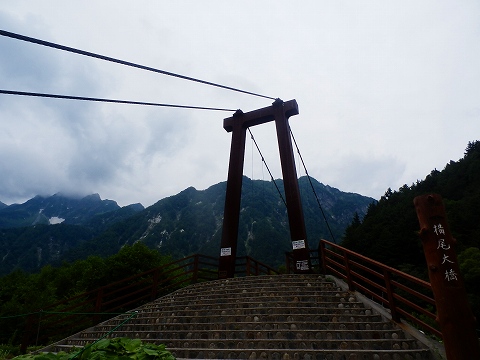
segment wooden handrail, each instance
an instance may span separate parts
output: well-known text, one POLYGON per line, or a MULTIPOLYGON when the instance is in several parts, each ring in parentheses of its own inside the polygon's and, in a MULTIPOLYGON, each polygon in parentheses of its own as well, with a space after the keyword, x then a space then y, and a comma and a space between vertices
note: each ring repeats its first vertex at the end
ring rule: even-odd
POLYGON ((417 312, 431 319, 436 319, 435 313, 425 308, 429 305, 435 307, 432 290, 430 283, 415 277, 328 241, 320 240, 319 251, 320 260, 324 274, 330 273, 346 281, 351 291, 355 290, 375 300, 390 310, 392 320, 399 322, 401 317, 406 318, 415 325, 441 338, 442 334, 436 324, 428 323, 415 316, 417 312), (427 294, 422 293, 419 289, 414 289, 415 286, 423 289, 427 294))
MULTIPOLYGON (((219 258, 195 254, 115 282, 55 303, 43 308, 40 316, 29 316, 24 332, 21 349, 24 353, 27 346, 33 343, 33 338, 36 337, 36 344, 44 344, 54 341, 105 320, 120 312, 124 312, 139 306, 158 297, 172 292, 184 286, 198 282, 218 279, 219 258)), ((250 257, 246 256, 237 259, 237 273, 241 276, 273 274, 279 274, 275 269, 250 257)))
POLYGON ((243 257, 237 257, 237 262, 236 267, 241 269, 245 268, 245 272, 236 270, 236 273, 240 275, 250 276, 251 275, 258 276, 263 275, 278 274, 277 270, 249 256, 245 256, 243 257))

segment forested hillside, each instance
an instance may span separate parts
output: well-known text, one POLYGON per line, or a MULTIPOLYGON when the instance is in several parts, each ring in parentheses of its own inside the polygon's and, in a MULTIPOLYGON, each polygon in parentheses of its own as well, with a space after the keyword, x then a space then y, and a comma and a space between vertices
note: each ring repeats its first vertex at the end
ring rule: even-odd
POLYGON ((362 221, 357 216, 347 229, 342 245, 362 254, 411 274, 428 280, 424 254, 418 234, 419 226, 413 201, 416 196, 431 193, 436 193, 442 196, 446 208, 449 225, 453 235, 457 240, 456 249, 460 263, 460 268, 478 320, 480 316, 480 213, 478 209, 480 202, 480 141, 469 142, 462 159, 448 163, 442 171, 434 170, 422 181, 418 181, 410 186, 404 185, 397 191, 388 190, 377 203, 372 203, 362 221))
MULTIPOLYGON (((79 202, 72 204, 72 200, 57 195, 47 198, 36 197, 21 205, 10 206, 0 211, 0 276, 18 268, 31 272, 38 271, 47 264, 59 265, 63 261, 73 261, 86 258, 91 255, 109 256, 115 254, 125 245, 141 242, 166 254, 179 258, 195 253, 218 256, 225 203, 226 182, 213 185, 204 191, 190 187, 177 194, 159 201, 146 209, 137 204, 120 208, 113 202, 101 201, 98 195, 90 196, 79 202), (33 226, 2 228, 2 223, 20 226, 22 221, 33 226), (55 224, 49 221, 53 218, 66 220, 55 224), (105 211, 105 205, 113 205, 113 210, 105 211)), ((243 180, 238 252, 240 256, 247 254, 274 267, 284 263, 284 253, 291 250, 291 246, 286 207, 272 181, 250 180, 246 176, 243 180)), ((303 203, 308 240, 311 247, 316 248, 320 238, 340 239, 355 213, 363 214, 374 199, 353 193, 346 193, 311 179, 305 177, 298 179, 303 203), (331 230, 330 234, 312 189, 313 185, 331 230)), ((276 180, 277 187, 283 192, 282 180, 276 180)))
MULTIPOLYGON (((159 249, 163 253, 178 258, 197 253, 214 256, 219 254, 225 197, 226 182, 222 182, 200 191, 191 187, 174 196, 162 200, 124 221, 117 223, 100 235, 65 254, 65 259, 71 261, 93 254, 107 256, 116 252, 124 245, 141 241, 150 247, 159 249)), ((243 181, 238 244, 238 256, 249 255, 272 266, 276 267, 284 263, 285 251, 291 251, 291 244, 286 207, 273 182, 254 180, 244 177, 243 181)), ((364 214, 370 204, 374 199, 357 194, 343 192, 312 179, 312 183, 335 239, 340 239, 355 213, 364 214)), ((320 238, 332 239, 307 177, 299 178, 299 185, 302 197, 308 240, 312 248, 317 248, 320 238)), ((283 189, 282 180, 275 180, 279 189, 283 189)))
POLYGON ((59 267, 45 266, 40 272, 31 274, 18 270, 0 278, 0 344, 18 345, 21 341, 25 326, 26 316, 14 316, 38 311, 46 306, 87 291, 93 290, 116 281, 138 274, 170 262, 171 258, 167 256, 163 256, 156 250, 150 249, 140 242, 132 246, 125 246, 116 254, 106 258, 93 256, 71 263, 64 263, 59 267))
POLYGON ((0 209, 0 275, 6 274, 15 269, 21 269, 29 271, 39 271, 43 265, 61 262, 65 253, 100 234, 113 224, 128 218, 145 208, 140 204, 134 204, 123 207, 118 206, 116 202, 111 200, 101 200, 99 194, 94 194, 81 198, 72 198, 59 194, 47 197, 36 196, 22 204, 6 205, 0 209))

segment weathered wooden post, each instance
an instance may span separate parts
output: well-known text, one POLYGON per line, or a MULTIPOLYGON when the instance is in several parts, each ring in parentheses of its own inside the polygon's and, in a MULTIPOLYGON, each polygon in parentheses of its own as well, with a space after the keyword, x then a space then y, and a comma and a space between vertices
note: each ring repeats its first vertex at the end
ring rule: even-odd
POLYGON ((452 236, 448 226, 445 210, 441 196, 436 194, 415 197, 414 202, 420 226, 420 233, 427 264, 429 276, 437 308, 437 321, 440 326, 448 360, 480 359, 480 349, 479 340, 476 334, 475 327, 476 320, 467 299, 467 295, 463 280, 461 276, 458 262, 454 246, 456 241, 452 236))
POLYGON ((154 270, 152 277, 152 285, 150 297, 151 301, 154 301, 157 297, 158 292, 159 276, 159 270, 158 268, 154 270))
POLYGON ((105 286, 102 287, 98 289, 96 298, 95 303, 95 313, 96 313, 93 317, 92 325, 97 324, 99 321, 100 323, 101 316, 100 314, 102 310, 103 302, 104 290, 105 286))
POLYGON ((200 263, 199 258, 199 254, 195 254, 194 256, 193 269, 192 279, 191 283, 194 284, 198 282, 199 274, 200 269, 199 268, 200 263))
POLYGON ((295 266, 294 273, 310 273, 312 270, 304 217, 296 171, 294 155, 289 124, 288 120, 290 116, 299 114, 298 106, 295 101, 294 107, 290 108, 281 100, 277 99, 272 106, 274 112, 280 156, 284 185, 291 240, 293 251, 293 255, 295 266))
MULTIPOLYGON (((34 313, 27 316, 26 323, 22 340, 20 347, 20 352, 21 354, 25 354, 29 345, 31 345, 31 340, 33 336, 33 326, 34 328, 36 314, 34 313)), ((39 323, 40 319, 38 319, 39 323)))
POLYGON ((242 179, 243 173, 246 132, 247 126, 244 125, 245 121, 243 112, 239 110, 235 113, 233 117, 224 120, 224 127, 228 131, 232 131, 232 136, 229 165, 226 194, 223 223, 222 232, 220 260, 219 263, 219 278, 230 278, 234 277, 235 271, 238 231, 239 227, 239 219, 241 200, 242 179))

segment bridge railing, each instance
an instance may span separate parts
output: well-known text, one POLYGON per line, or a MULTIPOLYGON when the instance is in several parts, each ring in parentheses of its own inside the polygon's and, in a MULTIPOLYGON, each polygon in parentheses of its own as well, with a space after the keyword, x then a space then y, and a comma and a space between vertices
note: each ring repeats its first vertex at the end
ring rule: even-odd
POLYGON ((238 257, 236 263, 236 267, 235 274, 238 276, 254 276, 267 275, 278 274, 277 270, 249 256, 245 256, 243 257, 238 257))
MULTIPOLYGON (((164 265, 99 288, 58 302, 29 315, 26 321, 21 348, 23 353, 29 345, 47 344, 64 338, 81 330, 146 303, 183 287, 194 283, 218 279, 218 272, 219 258, 196 254, 169 263, 164 265)), ((276 270, 250 257, 246 256, 237 259, 237 271, 239 276, 261 275, 277 273, 276 270)))
POLYGON ((331 274, 344 280, 351 291, 355 290, 361 293, 387 308, 390 312, 393 321, 400 322, 401 317, 418 327, 442 339, 442 334, 436 322, 435 303, 431 286, 429 282, 417 278, 333 243, 321 239, 319 246, 319 260, 324 274, 331 274))

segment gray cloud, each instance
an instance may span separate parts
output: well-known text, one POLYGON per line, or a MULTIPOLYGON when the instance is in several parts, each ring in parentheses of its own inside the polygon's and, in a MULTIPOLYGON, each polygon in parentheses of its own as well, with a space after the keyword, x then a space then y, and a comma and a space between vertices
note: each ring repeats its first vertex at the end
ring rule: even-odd
MULTIPOLYGON (((25 1, 19 0, 2 7, 0 22, 5 30, 123 59, 288 100, 296 98, 301 111, 290 122, 311 176, 326 184, 378 198, 390 187, 394 189, 423 178, 434 168, 442 168, 447 162, 461 157, 468 141, 475 140, 479 130, 480 69, 476 64, 480 54, 480 34, 477 27, 480 7, 475 0, 464 2, 462 8, 453 2, 415 1, 328 2, 304 1, 292 6, 288 1, 231 3, 222 1, 153 3, 146 9, 125 1, 79 2, 25 1)), ((23 200, 38 193, 71 192, 82 193, 97 192, 124 205, 135 201, 147 205, 192 185, 200 189, 227 179, 231 135, 223 130, 223 119, 233 114, 17 97, 0 94, 0 200, 6 203, 23 200)), ((247 111, 270 105, 271 101, 174 79, 2 37, 0 41, 0 88, 178 104, 225 107, 247 111)), ((275 177, 281 177, 274 126, 270 124, 252 129, 275 177)), ((269 179, 258 155, 248 142, 244 175, 255 178, 269 179)))

